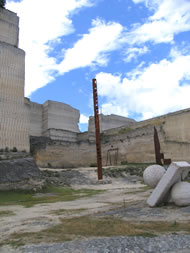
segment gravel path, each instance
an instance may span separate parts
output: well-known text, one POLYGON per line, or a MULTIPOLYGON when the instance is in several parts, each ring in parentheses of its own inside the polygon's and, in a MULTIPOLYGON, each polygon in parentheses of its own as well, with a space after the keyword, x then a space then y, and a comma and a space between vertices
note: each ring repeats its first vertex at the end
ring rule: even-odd
POLYGON ((78 253, 167 253, 190 253, 190 235, 162 235, 164 236, 152 237, 153 238, 137 236, 129 237, 118 237, 91 239, 79 241, 66 242, 64 243, 48 244, 32 245, 21 247, 13 252, 18 253, 78 253))

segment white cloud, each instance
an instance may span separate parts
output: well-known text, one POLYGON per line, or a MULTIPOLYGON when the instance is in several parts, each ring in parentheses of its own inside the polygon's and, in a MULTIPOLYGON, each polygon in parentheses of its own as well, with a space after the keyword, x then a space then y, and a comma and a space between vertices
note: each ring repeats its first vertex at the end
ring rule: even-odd
POLYGON ((52 57, 48 57, 48 53, 51 49, 51 43, 48 42, 58 41, 59 37, 72 33, 74 29, 70 15, 79 10, 83 7, 91 6, 91 0, 71 0, 67 1, 53 0, 55 1, 47 0, 24 0, 20 2, 16 2, 8 0, 6 7, 11 10, 17 13, 20 18, 20 42, 19 44, 20 48, 24 49, 26 53, 26 82, 25 91, 26 95, 30 95, 34 91, 39 88, 42 87, 54 79, 53 73, 57 68, 56 60, 52 57))
POLYGON ((103 20, 97 19, 92 21, 92 28, 90 28, 89 33, 83 35, 81 39, 76 42, 73 48, 68 49, 65 54, 65 58, 59 66, 60 73, 64 73, 76 68, 97 65, 103 66, 107 64, 108 60, 107 55, 108 52, 118 49, 119 45, 118 40, 122 32, 123 28, 119 23, 111 22, 105 23, 103 20))
POLYGON ((126 51, 126 58, 124 58, 125 63, 126 62, 129 62, 133 59, 137 59, 138 56, 145 54, 149 51, 148 47, 145 46, 141 48, 134 47, 132 48, 128 48, 126 51))
POLYGON ((119 105, 121 104, 118 104, 118 101, 112 101, 112 103, 106 103, 102 105, 102 113, 106 115, 114 114, 123 116, 128 117, 128 111, 126 107, 124 108, 119 105))
POLYGON ((80 117, 80 123, 84 124, 87 123, 88 123, 89 117, 84 115, 85 114, 81 114, 80 117))
POLYGON ((144 2, 148 8, 155 10, 154 15, 150 16, 147 22, 141 25, 136 25, 133 30, 126 34, 126 41, 131 44, 140 44, 149 41, 156 43, 169 43, 173 42, 174 35, 182 32, 190 30, 190 0, 151 0, 147 1, 133 0, 135 3, 144 2))
POLYGON ((100 73, 96 76, 98 85, 98 92, 100 96, 104 96, 108 102, 107 102, 101 107, 109 108, 109 113, 115 113, 115 107, 122 112, 120 115, 131 113, 142 113, 142 119, 164 114, 168 112, 190 107, 189 93, 190 91, 190 85, 187 84, 187 80, 190 80, 190 54, 186 55, 182 55, 174 49, 171 52, 171 57, 167 60, 165 59, 156 64, 152 62, 148 67, 135 70, 122 79, 121 76, 116 76, 109 73, 100 73))

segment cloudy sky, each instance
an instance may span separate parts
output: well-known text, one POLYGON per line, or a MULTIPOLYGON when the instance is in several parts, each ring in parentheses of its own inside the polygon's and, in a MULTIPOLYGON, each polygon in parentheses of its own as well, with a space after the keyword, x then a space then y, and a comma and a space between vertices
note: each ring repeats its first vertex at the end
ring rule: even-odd
POLYGON ((190 0, 52 0, 8 0, 6 8, 17 13, 20 18, 20 32, 19 47, 26 51, 26 80, 25 95, 35 102, 42 103, 48 100, 60 101, 69 104, 81 111, 80 124, 81 131, 86 129, 89 115, 93 115, 92 88, 92 78, 97 78, 100 111, 105 114, 116 114, 140 120, 146 119, 178 110, 190 107, 190 0))

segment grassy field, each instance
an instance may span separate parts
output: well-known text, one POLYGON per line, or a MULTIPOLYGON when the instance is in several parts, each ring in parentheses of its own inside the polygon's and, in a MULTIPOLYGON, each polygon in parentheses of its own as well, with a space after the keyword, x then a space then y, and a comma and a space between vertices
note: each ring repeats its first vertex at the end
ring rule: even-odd
POLYGON ((22 205, 25 207, 31 207, 34 205, 44 203, 51 203, 61 201, 71 201, 79 198, 88 197, 104 192, 105 191, 99 190, 83 189, 77 190, 67 187, 62 187, 50 186, 45 189, 40 192, 40 193, 36 194, 32 192, 23 192, 5 191, 1 191, 0 194, 0 205, 22 205))

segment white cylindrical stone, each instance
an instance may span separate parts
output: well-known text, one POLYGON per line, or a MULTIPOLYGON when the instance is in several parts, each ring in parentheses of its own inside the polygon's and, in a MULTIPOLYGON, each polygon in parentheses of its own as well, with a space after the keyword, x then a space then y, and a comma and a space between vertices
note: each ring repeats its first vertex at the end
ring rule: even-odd
POLYGON ((171 198, 174 203, 178 206, 189 206, 190 204, 190 183, 186 182, 180 182, 176 183, 172 188, 171 193, 171 198))
POLYGON ((152 188, 155 188, 158 183, 164 174, 165 172, 165 168, 159 165, 155 164, 156 165, 151 165, 147 167, 144 171, 143 175, 144 183, 152 188))

